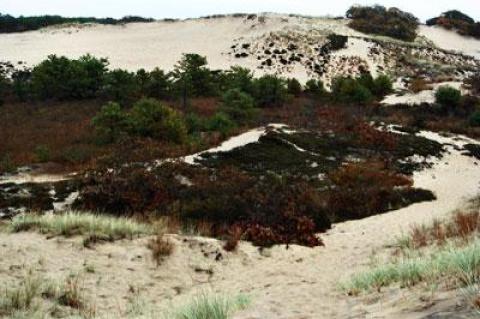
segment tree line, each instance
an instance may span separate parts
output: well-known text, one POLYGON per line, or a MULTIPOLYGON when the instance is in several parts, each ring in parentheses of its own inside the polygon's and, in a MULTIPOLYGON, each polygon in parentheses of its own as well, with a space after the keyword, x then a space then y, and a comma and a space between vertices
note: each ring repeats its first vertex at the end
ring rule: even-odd
POLYGON ((0 14, 0 33, 9 33, 31 31, 40 29, 45 27, 63 24, 74 23, 84 24, 86 23, 109 24, 113 25, 137 22, 152 22, 154 19, 135 16, 127 16, 120 19, 108 18, 82 17, 75 17, 69 18, 56 15, 30 16, 26 17, 24 16, 16 17, 6 14, 0 14))

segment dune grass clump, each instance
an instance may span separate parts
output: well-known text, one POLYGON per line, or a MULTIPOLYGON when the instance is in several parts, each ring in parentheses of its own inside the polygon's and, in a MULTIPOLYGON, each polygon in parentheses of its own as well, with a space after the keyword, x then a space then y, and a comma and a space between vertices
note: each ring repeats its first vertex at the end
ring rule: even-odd
POLYGON ((0 296, 0 317, 11 315, 17 312, 35 311, 36 306, 35 299, 40 293, 42 283, 40 278, 36 277, 31 274, 27 274, 23 279, 19 285, 14 287, 5 287, 0 296))
POLYGON ((430 254, 425 256, 407 257, 397 261, 375 267, 363 273, 354 276, 342 287, 352 294, 356 294, 364 291, 379 290, 383 287, 389 286, 395 284, 399 284, 403 287, 413 286, 421 282, 435 282, 439 280, 450 280, 461 286, 468 286, 479 283, 480 277, 480 239, 478 239, 460 248, 453 244, 454 243, 433 250, 430 254))
POLYGON ((49 316, 59 307, 65 307, 74 313, 81 316, 77 318, 93 318, 95 310, 89 303, 85 297, 80 284, 78 275, 72 275, 66 278, 64 282, 43 278, 34 274, 30 269, 21 279, 18 284, 1 286, 0 295, 0 318, 50 318, 56 316, 49 316))
POLYGON ((158 267, 168 255, 169 257, 173 253, 174 249, 174 244, 169 240, 165 238, 165 225, 157 223, 154 228, 155 230, 155 237, 149 240, 147 247, 151 250, 152 258, 156 263, 158 267))
POLYGON ((246 308, 250 302, 249 298, 243 295, 239 295, 233 298, 219 295, 209 295, 203 294, 193 299, 189 304, 188 304, 173 312, 168 318, 177 319, 230 319, 235 312, 246 308))
POLYGON ((10 226, 12 232, 18 232, 35 230, 43 234, 47 234, 53 236, 61 236, 70 237, 78 235, 83 236, 85 240, 85 244, 98 241, 113 241, 123 239, 131 239, 145 235, 150 235, 152 231, 149 225, 139 223, 130 219, 96 215, 91 213, 70 212, 60 215, 44 215, 28 214, 15 217, 12 221, 10 226))
MULTIPOLYGON (((430 225, 414 226, 409 234, 397 240, 397 245, 400 249, 401 257, 388 263, 375 266, 369 270, 353 276, 343 287, 351 294, 356 294, 364 291, 379 290, 383 287, 398 284, 402 287, 412 286, 422 282, 430 283, 445 282, 459 286, 468 287, 463 290, 470 292, 480 284, 480 240, 478 236, 480 228, 480 214, 478 210, 478 198, 471 202, 471 211, 465 212, 457 212, 450 218, 446 220, 436 220, 430 225)), ((477 308, 477 304, 471 303, 477 308)))

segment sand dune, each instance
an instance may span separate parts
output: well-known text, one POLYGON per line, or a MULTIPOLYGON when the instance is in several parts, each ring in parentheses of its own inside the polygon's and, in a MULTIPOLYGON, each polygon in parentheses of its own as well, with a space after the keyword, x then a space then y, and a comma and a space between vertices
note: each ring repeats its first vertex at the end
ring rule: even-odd
MULTIPOLYGON (((13 62, 22 61, 31 66, 36 65, 51 54, 64 55, 73 59, 88 53, 96 56, 109 58, 111 68, 123 68, 133 71, 143 68, 150 70, 157 67, 167 70, 171 70, 184 53, 196 53, 207 56, 211 69, 226 69, 236 64, 252 69, 259 75, 266 73, 277 73, 298 78, 304 82, 316 74, 304 65, 308 60, 286 66, 279 65, 273 68, 263 67, 259 64, 266 59, 260 55, 264 50, 266 41, 273 39, 284 41, 310 42, 310 46, 302 48, 301 53, 309 57, 318 57, 314 47, 321 44, 325 36, 331 33, 359 37, 351 40, 346 50, 335 52, 333 60, 325 66, 328 79, 337 73, 348 73, 355 64, 357 68, 360 62, 365 63, 373 73, 377 72, 378 66, 389 67, 381 56, 375 58, 370 50, 375 46, 365 40, 378 38, 365 35, 351 29, 347 26, 348 20, 341 20, 322 18, 306 18, 272 14, 268 14, 252 19, 231 16, 213 19, 194 19, 172 22, 161 21, 152 23, 133 23, 122 26, 102 25, 90 25, 55 27, 31 32, 0 35, 0 60, 13 62), (231 47, 236 44, 241 45, 246 43, 258 50, 240 58, 236 58, 231 47), (346 63, 343 57, 350 59, 352 63, 346 63)), ((464 38, 452 32, 437 28, 422 26, 419 32, 442 49, 456 50, 479 57, 480 41, 464 38)))
POLYGON ((450 31, 440 27, 434 26, 420 26, 419 31, 419 35, 424 36, 428 39, 432 41, 437 47, 447 50, 451 50, 459 52, 468 55, 473 56, 478 59, 480 59, 480 40, 468 37, 462 36, 453 31, 450 31))

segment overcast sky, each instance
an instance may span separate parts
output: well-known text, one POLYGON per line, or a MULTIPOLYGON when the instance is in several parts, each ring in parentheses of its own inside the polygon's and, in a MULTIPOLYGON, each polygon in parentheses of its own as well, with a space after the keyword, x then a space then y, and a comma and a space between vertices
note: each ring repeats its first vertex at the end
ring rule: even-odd
POLYGON ((480 20, 480 0, 378 0, 374 1, 360 0, 246 0, 0 0, 0 13, 8 13, 14 15, 28 15, 57 14, 65 16, 72 16, 121 17, 127 15, 137 15, 158 18, 179 18, 196 17, 219 13, 233 13, 237 12, 248 13, 266 12, 295 13, 314 15, 344 15, 345 11, 353 4, 380 4, 388 7, 393 6, 413 13, 423 21, 451 9, 457 9, 471 16, 476 20, 480 20))

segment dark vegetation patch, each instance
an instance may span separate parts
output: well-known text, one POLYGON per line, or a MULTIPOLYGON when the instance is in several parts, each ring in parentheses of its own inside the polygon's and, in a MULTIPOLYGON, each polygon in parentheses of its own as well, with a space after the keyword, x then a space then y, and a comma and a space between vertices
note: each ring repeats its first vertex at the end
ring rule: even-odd
POLYGON ((417 35, 417 29, 419 22, 417 18, 411 14, 400 10, 397 8, 387 8, 377 5, 375 6, 354 6, 349 9, 346 14, 347 18, 352 19, 352 20, 349 24, 350 27, 358 31, 369 34, 374 34, 387 36, 410 42, 414 41, 417 35))
POLYGON ((466 144, 468 145, 464 145, 464 147, 468 152, 469 155, 475 157, 475 158, 480 160, 480 145, 478 144, 466 144))
POLYGON ((430 26, 437 25, 449 30, 455 30, 458 34, 466 36, 471 36, 480 39, 480 22, 475 22, 475 20, 463 13, 457 10, 452 10, 450 11, 444 12, 441 16, 427 20, 426 24, 430 26))
MULTIPOLYGON (((107 71, 107 61, 87 56, 77 60, 53 57, 32 70, 23 70, 28 76, 18 78, 8 75, 4 76, 4 105, 0 116, 5 124, 0 130, 6 143, 1 143, 3 171, 22 163, 55 161, 87 168, 86 177, 79 182, 80 196, 75 207, 117 215, 140 215, 152 219, 163 216, 208 230, 208 234, 226 239, 228 249, 234 249, 237 240, 246 239, 262 247, 280 243, 313 246, 322 244, 316 234, 329 228, 333 222, 366 217, 421 201, 435 199, 431 192, 413 188, 408 174, 429 164, 408 158, 414 155, 425 157, 441 155, 442 145, 411 134, 401 135, 377 130, 368 123, 372 121, 403 124, 407 133, 434 126, 440 129, 466 122, 476 107, 476 99, 447 94, 445 101, 454 99, 456 105, 444 104, 382 108, 376 102, 391 90, 391 80, 384 76, 373 78, 368 75, 338 79, 332 93, 325 92, 322 81, 312 80, 304 87, 295 80, 269 75, 254 79, 251 70, 236 67, 226 71, 208 70, 205 57, 187 53, 170 74, 160 70, 131 72, 120 70, 107 71), (199 166, 167 163, 159 166, 152 161, 187 155, 219 144, 230 135, 269 123, 284 123, 299 130, 293 133, 273 129, 257 142, 226 153, 208 154, 202 158, 199 166)), ((464 125, 463 129, 472 136, 476 128, 464 125)), ((42 198, 51 189, 38 190, 42 198)), ((51 207, 51 199, 44 205, 51 207)), ((346 39, 336 39, 340 44, 346 39)))
POLYGON ((154 19, 135 16, 127 16, 120 19, 106 18, 82 17, 76 17, 70 18, 54 15, 37 16, 23 17, 25 16, 15 17, 8 15, 0 14, 0 33, 9 33, 31 31, 51 26, 65 24, 80 24, 91 23, 115 25, 137 22, 153 22, 154 19))
POLYGON ((10 217, 24 211, 50 211, 54 209, 53 204, 64 202, 69 195, 78 189, 78 183, 75 181, 62 181, 60 182, 39 184, 35 183, 16 184, 12 183, 0 184, 0 219, 10 217))
POLYGON ((413 188, 411 179, 405 175, 400 163, 406 157, 419 153, 438 157, 442 151, 441 144, 413 136, 399 135, 377 130, 366 124, 350 127, 342 122, 335 125, 336 131, 325 131, 289 133, 279 130, 271 130, 257 142, 227 152, 205 155, 200 161, 200 167, 180 163, 152 166, 147 170, 143 165, 118 168, 116 171, 91 173, 83 182, 80 198, 76 204, 79 209, 99 210, 118 215, 143 214, 150 217, 163 215, 193 224, 206 223, 210 226, 209 234, 227 240, 229 248, 233 249, 232 240, 247 239, 260 246, 268 246, 281 243, 314 246, 322 243, 315 235, 330 228, 331 223, 360 218, 403 207, 415 202, 436 199, 431 192, 413 188))
POLYGON ((417 162, 407 158, 416 155, 426 158, 430 156, 439 157, 443 149, 440 144, 422 137, 411 135, 402 135, 378 131, 368 125, 358 125, 350 128, 345 128, 345 132, 307 132, 285 133, 281 131, 271 131, 261 137, 258 143, 252 143, 228 152, 212 153, 203 154, 199 162, 203 165, 214 168, 224 166, 235 166, 252 173, 261 174, 268 171, 283 175, 287 174, 302 177, 315 178, 320 174, 325 174, 337 168, 345 162, 364 162, 374 157, 381 158, 387 161, 397 170, 402 173, 411 174, 414 170, 429 165, 425 162, 417 162))

